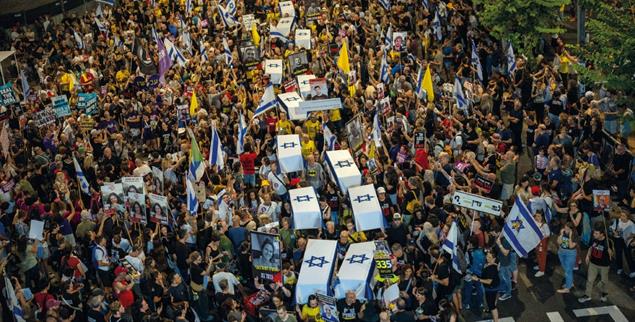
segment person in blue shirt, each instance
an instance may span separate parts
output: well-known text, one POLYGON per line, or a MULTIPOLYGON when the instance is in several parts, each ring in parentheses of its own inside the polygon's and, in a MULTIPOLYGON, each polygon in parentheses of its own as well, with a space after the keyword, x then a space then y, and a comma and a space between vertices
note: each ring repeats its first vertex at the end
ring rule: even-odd
POLYGON ((467 256, 468 254, 469 265, 463 289, 463 309, 469 310, 472 303, 475 302, 477 308, 479 308, 483 305, 484 289, 482 284, 478 281, 471 279, 471 275, 482 277, 482 273, 486 260, 484 251, 479 246, 478 238, 475 234, 470 237, 467 256), (473 302, 472 295, 474 289, 476 292, 476 297, 473 302))

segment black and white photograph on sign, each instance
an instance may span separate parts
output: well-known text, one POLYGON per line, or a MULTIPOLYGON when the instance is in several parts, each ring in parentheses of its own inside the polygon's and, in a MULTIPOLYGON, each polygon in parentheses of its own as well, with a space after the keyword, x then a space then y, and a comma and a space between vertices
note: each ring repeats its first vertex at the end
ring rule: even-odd
POLYGON ((360 148, 364 141, 363 134, 362 122, 361 118, 361 114, 358 114, 346 123, 347 140, 350 148, 356 151, 360 148))
POLYGON ((101 195, 103 204, 105 210, 111 214, 115 213, 119 216, 122 216, 125 210, 124 194, 123 187, 121 183, 105 183, 101 187, 101 195))
POLYGON ((316 295, 318 299, 318 304, 320 308, 320 313, 322 321, 329 322, 339 322, 339 315, 337 309, 337 303, 336 299, 337 298, 317 293, 316 295))
POLYGON ((168 224, 168 219, 170 215, 170 210, 168 202, 166 197, 164 196, 153 194, 148 194, 147 198, 148 196, 150 203, 150 216, 149 220, 154 223, 168 224))
POLYGON ((306 99, 310 100, 314 100, 327 99, 328 97, 328 93, 327 80, 324 78, 315 78, 317 79, 313 79, 309 80, 310 87, 311 91, 309 97, 306 99))
POLYGON ((252 263, 255 275, 262 279, 273 281, 280 281, 281 261, 279 235, 275 235, 258 232, 251 232, 251 245, 252 263))
POLYGON ((245 41, 241 43, 239 48, 240 58, 242 63, 249 67, 257 65, 260 61, 260 55, 258 47, 254 45, 251 41, 245 41))
POLYGON ((406 49, 406 42, 407 32, 394 32, 393 35, 393 48, 394 50, 399 52, 407 50, 406 49))
POLYGON ((146 211, 145 195, 143 193, 129 192, 126 195, 128 200, 127 203, 128 207, 128 211, 132 222, 137 223, 147 224, 146 211))
POLYGON ((288 60, 290 69, 293 74, 296 75, 306 72, 308 69, 309 65, 307 53, 305 50, 300 52, 289 55, 288 60))
POLYGON ((311 24, 316 22, 321 13, 322 8, 320 0, 304 0, 305 14, 305 22, 307 26, 311 24))

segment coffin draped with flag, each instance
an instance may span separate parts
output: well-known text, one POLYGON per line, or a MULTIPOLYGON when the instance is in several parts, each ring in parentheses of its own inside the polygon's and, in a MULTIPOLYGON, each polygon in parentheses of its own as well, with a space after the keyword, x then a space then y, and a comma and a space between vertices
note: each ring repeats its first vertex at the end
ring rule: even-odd
POLYGON ((374 185, 370 184, 368 185, 358 186, 349 188, 348 192, 354 216, 356 230, 360 231, 364 231, 376 229, 384 229, 384 220, 382 210, 377 197, 374 185))
POLYGON ((319 293, 331 296, 332 294, 331 286, 332 282, 333 270, 336 266, 336 253, 337 241, 331 240, 325 240, 309 239, 307 243, 296 287, 296 302, 299 304, 307 303, 309 295, 319 293))
POLYGON ((315 229, 322 228, 322 214, 319 205, 317 196, 313 187, 305 187, 303 188, 289 190, 289 195, 293 216, 293 225, 296 230, 307 229, 315 229))
POLYGON ((339 299, 345 298, 346 292, 350 290, 355 291, 358 300, 364 301, 373 299, 373 294, 372 290, 374 286, 374 261, 375 241, 370 242, 356 243, 350 245, 337 275, 337 280, 335 288, 335 297, 339 299))
POLYGON ((506 220, 502 233, 514 250, 522 257, 527 257, 528 253, 536 247, 543 238, 541 231, 531 213, 522 200, 518 197, 516 197, 514 204, 506 220))
POLYGON ((300 171, 304 169, 304 160, 302 156, 300 140, 299 135, 295 134, 291 135, 277 135, 277 156, 280 168, 283 173, 286 173, 300 171))
POLYGON ((337 184, 342 191, 347 193, 349 188, 360 185, 362 178, 361 174, 352 157, 348 150, 326 151, 326 159, 327 167, 331 180, 337 184))

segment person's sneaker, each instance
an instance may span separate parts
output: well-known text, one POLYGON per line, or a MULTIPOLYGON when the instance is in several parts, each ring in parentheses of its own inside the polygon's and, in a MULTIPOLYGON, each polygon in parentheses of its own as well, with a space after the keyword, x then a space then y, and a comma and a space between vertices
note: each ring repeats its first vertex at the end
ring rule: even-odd
POLYGON ((500 296, 498 300, 501 301, 505 301, 511 298, 511 295, 507 294, 503 294, 505 295, 500 296))
POLYGON ((579 304, 580 303, 584 303, 587 302, 591 300, 591 298, 587 296, 584 296, 578 299, 579 304))
POLYGON ((579 266, 577 265, 576 265, 573 270, 576 271, 580 270, 579 269, 579 266))
POLYGON ((564 294, 569 293, 570 293, 570 289, 566 288, 560 288, 562 289, 558 289, 557 292, 558 293, 564 294))
POLYGON ((631 272, 628 276, 630 277, 628 278, 635 278, 635 272, 631 272))
POLYGON ((607 302, 608 298, 607 297, 608 294, 602 294, 601 298, 600 299, 602 303, 607 302))
POLYGON ((536 264, 533 268, 533 270, 539 270, 539 266, 537 265, 536 264))
POLYGON ((623 273, 623 269, 618 269, 617 271, 617 275, 621 275, 623 273))
POLYGON ((541 277, 544 276, 544 272, 540 271, 539 271, 533 276, 537 277, 541 277))

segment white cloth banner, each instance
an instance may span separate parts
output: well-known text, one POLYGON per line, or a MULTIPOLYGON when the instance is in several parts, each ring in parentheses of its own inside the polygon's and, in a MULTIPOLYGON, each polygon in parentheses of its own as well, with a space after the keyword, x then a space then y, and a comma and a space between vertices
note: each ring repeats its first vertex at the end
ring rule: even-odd
POLYGON ((352 157, 348 150, 338 150, 334 151, 326 151, 326 161, 328 165, 329 173, 333 181, 337 183, 343 193, 348 193, 349 188, 360 185, 362 178, 361 174, 352 157))
POLYGON ((337 241, 333 240, 325 240, 309 239, 305 251, 296 287, 296 302, 299 304, 307 303, 309 296, 316 293, 331 295, 331 282, 332 272, 335 266, 337 241))
POLYGON ((295 43, 297 48, 304 48, 308 50, 312 49, 311 48, 311 30, 309 29, 296 29, 295 34, 295 43))
POLYGON ((316 76, 311 74, 312 75, 298 75, 297 78, 297 82, 301 96, 305 99, 306 99, 308 94, 309 96, 311 92, 311 86, 309 81, 316 78, 316 76))
POLYGON ((282 2, 279 2, 279 7, 281 15, 281 17, 294 17, 296 14, 292 1, 286 1, 282 2))
POLYGON ((300 102, 299 107, 299 111, 302 113, 308 113, 318 111, 330 110, 337 109, 341 109, 342 107, 341 98, 330 98, 328 99, 311 100, 300 102))
POLYGON ((285 173, 300 171, 304 169, 304 160, 301 153, 300 135, 295 134, 291 135, 276 135, 277 143, 277 157, 279 162, 280 170, 285 173))
POLYGON ((270 75, 270 79, 272 84, 279 85, 281 84, 283 72, 283 61, 278 59, 274 59, 276 60, 266 60, 265 63, 265 74, 266 74, 270 75))
POLYGON ((294 229, 317 229, 322 227, 321 212, 316 194, 313 187, 305 187, 303 188, 289 190, 289 198, 290 198, 293 216, 294 229))
POLYGON ((278 98, 282 105, 284 109, 285 109, 290 120, 306 120, 308 117, 307 113, 301 113, 300 111, 299 104, 304 101, 300 95, 294 91, 292 92, 278 94, 278 98))
POLYGON ((372 292, 373 285, 370 284, 373 280, 373 260, 375 248, 375 241, 350 244, 338 273, 338 281, 335 288, 335 298, 340 299, 345 298, 346 292, 350 290, 356 291, 357 299, 362 301, 371 300, 372 292))
POLYGON ((356 230, 360 231, 364 231, 376 229, 384 229, 384 221, 381 208, 375 190, 374 185, 370 184, 371 185, 366 185, 349 188, 348 193, 351 203, 354 216, 356 230))

